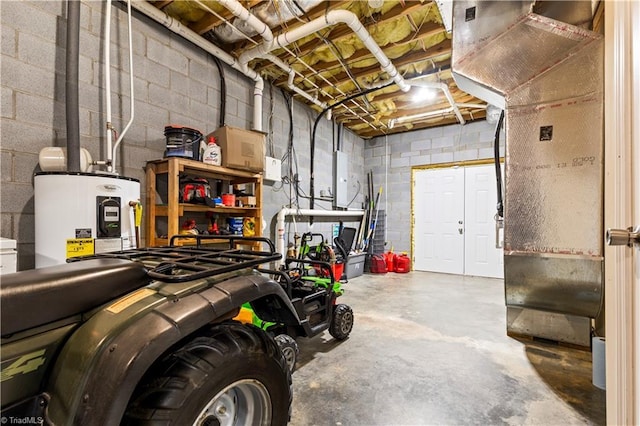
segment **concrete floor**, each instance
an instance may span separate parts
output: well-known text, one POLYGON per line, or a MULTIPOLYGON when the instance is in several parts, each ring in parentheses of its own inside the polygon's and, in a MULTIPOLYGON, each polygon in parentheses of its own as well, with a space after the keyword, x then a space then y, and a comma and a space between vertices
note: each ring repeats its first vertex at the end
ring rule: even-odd
POLYGON ((499 280, 420 272, 405 274, 365 275, 351 280, 345 286, 346 294, 339 299, 354 309, 355 327, 347 340, 338 343, 327 333, 312 339, 299 339, 300 357, 293 376, 294 394, 291 425, 385 425, 468 424, 491 425, 495 424, 534 425, 605 424, 605 393, 591 384, 591 353, 547 343, 513 339, 506 335, 503 281, 499 280))

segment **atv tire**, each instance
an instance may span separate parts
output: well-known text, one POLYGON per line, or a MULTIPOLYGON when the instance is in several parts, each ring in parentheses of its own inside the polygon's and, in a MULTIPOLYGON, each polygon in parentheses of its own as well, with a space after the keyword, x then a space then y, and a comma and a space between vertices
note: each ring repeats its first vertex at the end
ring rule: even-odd
POLYGON ((275 336, 275 340, 282 352, 285 359, 286 364, 292 374, 295 370, 295 366, 299 352, 299 348, 297 342, 290 336, 286 334, 280 334, 275 336))
POLYGON ((343 340, 348 337, 353 327, 354 319, 352 309, 347 305, 343 304, 339 304, 334 307, 331 323, 329 329, 330 335, 339 340, 343 340))
POLYGON ((122 424, 151 425, 286 425, 289 419, 291 400, 291 376, 281 352, 272 338, 265 332, 255 327, 232 322, 211 327, 204 335, 196 337, 158 361, 145 375, 133 393, 122 424))

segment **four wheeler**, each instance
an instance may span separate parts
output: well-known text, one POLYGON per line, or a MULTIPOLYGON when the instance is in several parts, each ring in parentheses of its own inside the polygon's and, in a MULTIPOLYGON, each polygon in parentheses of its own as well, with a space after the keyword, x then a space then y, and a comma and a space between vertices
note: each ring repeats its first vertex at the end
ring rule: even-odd
POLYGON ((285 425, 289 418, 291 399, 291 375, 281 351, 270 334, 256 327, 231 320, 246 302, 261 319, 281 325, 296 334, 309 332, 309 320, 299 321, 298 311, 281 283, 254 270, 260 265, 281 259, 271 241, 266 238, 233 236, 194 236, 172 237, 170 247, 139 249, 90 256, 62 265, 5 275, 0 288, 2 349, 1 380, 2 423, 75 425, 116 424, 233 425, 285 425), (239 249, 239 244, 251 244, 255 250, 239 249), (228 248, 211 243, 228 240, 228 248), (194 246, 178 246, 181 242, 195 242, 194 246))
POLYGON ((301 327, 292 327, 286 324, 266 320, 248 306, 243 307, 237 319, 242 322, 251 323, 274 334, 277 341, 285 355, 288 366, 293 373, 298 352, 298 348, 295 338, 300 336, 313 337, 328 329, 330 334, 338 340, 345 340, 349 335, 353 326, 353 311, 347 304, 337 304, 337 298, 343 294, 340 282, 335 279, 331 265, 325 262, 308 259, 286 258, 283 270, 276 271, 259 269, 259 271, 269 274, 277 281, 281 283, 292 303, 300 320, 301 327))

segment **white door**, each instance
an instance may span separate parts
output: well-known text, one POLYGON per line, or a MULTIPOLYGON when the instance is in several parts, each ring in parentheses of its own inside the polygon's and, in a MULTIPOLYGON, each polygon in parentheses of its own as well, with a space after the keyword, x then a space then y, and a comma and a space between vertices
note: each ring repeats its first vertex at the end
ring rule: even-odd
MULTIPOLYGON (((640 228, 640 102, 640 2, 605 2, 605 227, 623 229, 629 227, 640 228)), ((640 244, 630 248, 623 246, 605 247, 605 291, 607 419, 607 424, 640 424, 640 244)))
POLYGON ((464 274, 476 276, 499 278, 504 278, 504 266, 503 249, 496 249, 495 220, 497 198, 495 165, 484 165, 465 168, 465 217, 464 221, 465 235, 464 247, 465 251, 464 260, 464 274))
POLYGON ((463 231, 464 209, 464 168, 451 168, 449 169, 433 169, 416 171, 414 177, 414 190, 413 194, 414 212, 414 270, 459 274, 464 274, 464 238, 463 231))

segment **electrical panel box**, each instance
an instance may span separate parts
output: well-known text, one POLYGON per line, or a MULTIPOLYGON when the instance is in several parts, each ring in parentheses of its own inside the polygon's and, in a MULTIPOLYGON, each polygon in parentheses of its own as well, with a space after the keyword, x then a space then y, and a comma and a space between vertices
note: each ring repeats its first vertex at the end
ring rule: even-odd
POLYGON ((333 168, 334 172, 333 176, 334 196, 334 207, 343 208, 347 208, 349 203, 348 194, 348 175, 349 171, 348 162, 348 155, 340 151, 335 151, 333 158, 333 168))
POLYGON ((281 160, 276 158, 266 156, 265 161, 264 179, 267 180, 279 182, 281 181, 281 160))

